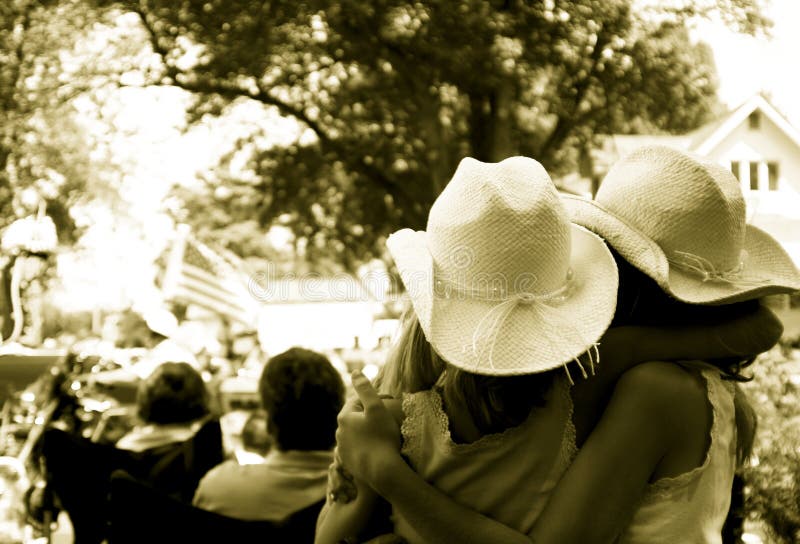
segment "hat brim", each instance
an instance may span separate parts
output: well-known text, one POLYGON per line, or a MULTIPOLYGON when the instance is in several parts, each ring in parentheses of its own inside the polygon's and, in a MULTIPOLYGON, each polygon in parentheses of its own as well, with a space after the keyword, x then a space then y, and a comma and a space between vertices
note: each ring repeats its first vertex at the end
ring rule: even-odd
POLYGON ((730 283, 725 281, 703 281, 699 277, 671 265, 668 279, 670 292, 677 298, 690 303, 703 304, 728 304, 758 298, 769 295, 792 293, 800 289, 800 276, 791 258, 779 244, 768 234, 754 226, 746 225, 744 248, 746 255, 742 269, 730 283), (741 283, 736 282, 737 277, 742 279, 741 283))
POLYGON ((791 258, 773 237, 752 225, 746 225, 744 249, 748 255, 738 276, 742 281, 704 280, 699 274, 684 270, 670 264, 664 252, 658 244, 622 219, 596 202, 582 198, 563 195, 562 200, 572 221, 599 235, 629 263, 656 281, 662 289, 677 299, 687 303, 713 305, 726 304, 759 298, 767 295, 791 293, 800 289, 800 276, 791 258))
POLYGON ((571 257, 572 281, 564 297, 550 302, 540 301, 516 304, 499 326, 491 355, 484 349, 475 349, 474 341, 476 333, 486 321, 487 315, 503 301, 463 296, 446 296, 434 289, 434 262, 428 247, 426 232, 405 229, 394 233, 386 243, 400 274, 426 337, 436 351, 450 364, 473 373, 488 375, 515 375, 537 373, 557 368, 578 357, 596 343, 609 326, 615 312, 618 276, 615 260, 601 238, 577 225, 571 225, 571 257))

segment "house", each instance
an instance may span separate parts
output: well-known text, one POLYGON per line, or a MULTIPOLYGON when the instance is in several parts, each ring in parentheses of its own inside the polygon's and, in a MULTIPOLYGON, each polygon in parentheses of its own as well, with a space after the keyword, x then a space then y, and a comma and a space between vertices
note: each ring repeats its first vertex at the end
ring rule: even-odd
POLYGON ((706 156, 729 168, 740 181, 747 202, 748 222, 768 232, 780 242, 800 267, 800 132, 787 121, 764 96, 755 95, 727 114, 685 135, 611 135, 604 139, 602 148, 592 153, 595 178, 601 180, 612 163, 642 145, 657 144, 669 146, 706 156))
POLYGON ((384 309, 383 303, 355 276, 347 274, 324 276, 315 273, 301 276, 272 279, 261 285, 258 295, 261 306, 257 328, 259 343, 264 351, 272 355, 294 346, 300 346, 325 352, 355 348, 371 349, 377 345, 381 333, 376 326, 376 318, 384 309))

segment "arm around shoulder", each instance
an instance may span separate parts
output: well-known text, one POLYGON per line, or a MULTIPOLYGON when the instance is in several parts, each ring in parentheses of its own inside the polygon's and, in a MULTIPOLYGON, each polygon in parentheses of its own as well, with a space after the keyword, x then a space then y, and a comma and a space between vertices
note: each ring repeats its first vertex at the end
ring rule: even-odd
POLYGON ((678 366, 667 363, 652 362, 639 365, 623 374, 615 388, 607 408, 576 458, 560 481, 546 507, 529 536, 537 544, 574 543, 609 543, 614 541, 629 522, 659 463, 681 439, 682 430, 678 424, 681 413, 673 413, 693 386, 689 375, 678 366))

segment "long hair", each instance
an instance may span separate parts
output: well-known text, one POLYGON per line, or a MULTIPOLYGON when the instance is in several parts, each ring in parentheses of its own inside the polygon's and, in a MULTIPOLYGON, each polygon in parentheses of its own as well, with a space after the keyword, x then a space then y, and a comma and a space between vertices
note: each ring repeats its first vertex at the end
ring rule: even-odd
POLYGON ((404 393, 412 393, 432 388, 436 384, 445 368, 446 364, 435 351, 425 337, 414 310, 410 304, 401 317, 399 331, 396 339, 389 351, 386 362, 381 368, 375 380, 376 387, 381 394, 399 398, 404 393))
POLYGON ((554 371, 510 377, 487 376, 467 372, 449 364, 438 355, 426 338, 413 309, 409 308, 402 317, 399 335, 384 365, 376 378, 376 385, 380 393, 395 397, 436 387, 441 388, 445 406, 462 408, 466 410, 475 426, 481 434, 495 433, 520 424, 528 417, 532 409, 543 405, 554 378, 554 371))

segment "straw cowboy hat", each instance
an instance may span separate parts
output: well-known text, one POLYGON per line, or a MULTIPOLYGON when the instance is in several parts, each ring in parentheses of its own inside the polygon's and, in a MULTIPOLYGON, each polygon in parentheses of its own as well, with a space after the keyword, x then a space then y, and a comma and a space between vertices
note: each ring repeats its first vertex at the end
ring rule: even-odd
POLYGON ((474 373, 490 375, 511 375, 540 372, 562 366, 593 347, 609 325, 615 310, 618 275, 612 255, 601 239, 584 228, 571 224, 550 177, 539 163, 530 158, 513 157, 498 163, 485 163, 469 158, 462 160, 453 177, 430 210, 426 231, 400 230, 389 237, 387 243, 428 341, 448 363, 474 373))
POLYGON ((572 220, 599 234, 630 263, 652 278, 667 292, 681 301, 699 304, 722 304, 752 299, 771 294, 789 293, 800 289, 800 275, 791 258, 771 236, 746 222, 745 201, 738 181, 729 170, 707 159, 663 146, 645 146, 635 151, 615 164, 604 179, 594 201, 568 196, 562 198, 572 220))

